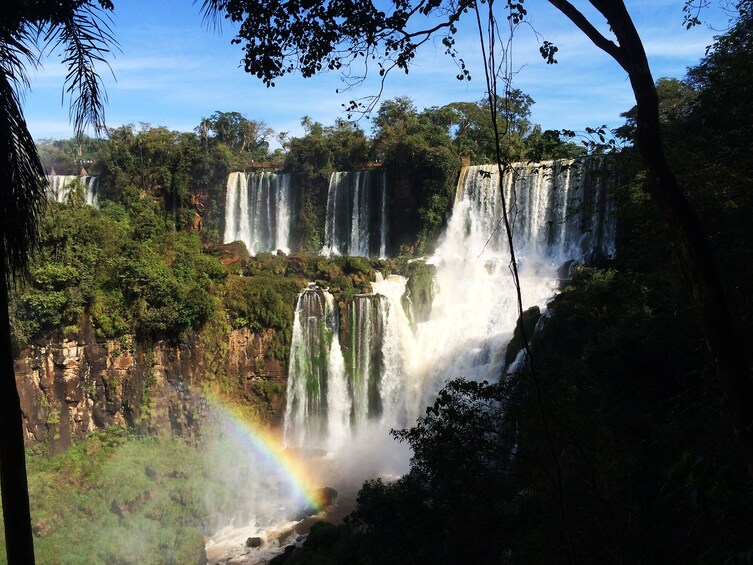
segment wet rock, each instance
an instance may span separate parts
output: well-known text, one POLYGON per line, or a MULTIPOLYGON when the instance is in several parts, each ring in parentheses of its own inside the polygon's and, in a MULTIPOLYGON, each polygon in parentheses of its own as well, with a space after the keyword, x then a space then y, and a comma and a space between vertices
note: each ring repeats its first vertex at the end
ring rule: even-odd
MULTIPOLYGON (((23 411, 27 443, 46 442, 52 453, 58 453, 87 437, 93 430, 114 425, 137 427, 142 432, 167 437, 173 436, 194 437, 199 427, 195 424, 207 413, 199 395, 191 393, 194 388, 200 389, 212 356, 201 345, 200 334, 194 333, 177 342, 167 341, 145 344, 139 342, 135 336, 125 336, 112 340, 98 341, 92 324, 84 317, 79 325, 79 333, 74 340, 58 336, 40 337, 23 349, 15 363, 17 387, 23 411)), ((272 426, 281 424, 284 415, 287 372, 284 364, 269 353, 278 343, 274 329, 254 332, 247 328, 229 330, 222 340, 227 343, 227 353, 221 361, 223 373, 233 378, 253 374, 258 378, 241 380, 233 393, 241 404, 258 407, 263 421, 272 426)))
POLYGON ((338 498, 339 494, 334 488, 328 487, 324 487, 317 490, 316 493, 317 500, 319 501, 320 508, 324 509, 335 504, 338 498))
POLYGON ((250 548, 258 548, 262 546, 263 542, 262 538, 258 537, 250 537, 246 539, 245 547, 250 548))

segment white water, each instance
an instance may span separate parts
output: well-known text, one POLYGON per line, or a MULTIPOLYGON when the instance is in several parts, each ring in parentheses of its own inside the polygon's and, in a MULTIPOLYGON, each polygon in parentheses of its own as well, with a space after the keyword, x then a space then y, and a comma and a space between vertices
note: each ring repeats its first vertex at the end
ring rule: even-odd
POLYGON ((77 203, 82 202, 90 206, 99 207, 99 202, 98 187, 99 189, 98 177, 94 176, 52 175, 47 176, 48 185, 46 194, 48 199, 60 203, 77 203))
MULTIPOLYGON (((311 295, 329 296, 324 290, 307 290, 299 299, 292 344, 286 440, 290 446, 308 446, 311 418, 329 421, 316 423, 317 429, 328 430, 330 435, 316 437, 316 446, 333 451, 351 446, 362 429, 376 427, 386 435, 390 428, 411 425, 448 379, 462 377, 476 381, 500 379, 505 350, 518 318, 516 290, 512 280, 508 243, 502 220, 501 185, 508 205, 520 277, 524 309, 534 305, 544 308, 559 286, 558 270, 569 262, 614 254, 614 222, 598 160, 580 164, 568 160, 535 164, 517 164, 500 180, 496 166, 467 167, 462 173, 451 218, 435 252, 427 261, 436 266, 434 297, 428 319, 412 325, 401 300, 407 282, 401 277, 378 278, 372 285, 373 294, 354 296, 346 316, 348 328, 339 328, 336 314, 327 314, 333 325, 300 320, 301 301, 311 295), (332 379, 333 391, 322 405, 310 394, 319 387, 328 388, 327 379, 332 379), (328 368, 317 373, 300 368, 317 355, 329 356, 318 365, 328 368), (316 354, 312 348, 325 339, 332 343, 324 353, 316 354), (314 328, 326 328, 326 336, 313 339, 309 333, 314 328), (303 406, 316 406, 316 416, 303 414, 303 406), (302 375, 309 379, 307 388, 301 384, 302 375), (322 379, 315 387, 311 379, 322 379)), ((332 239, 338 228, 334 218, 363 226, 363 182, 357 175, 345 183, 344 173, 335 173, 330 184, 327 233, 332 239), (354 205, 343 214, 349 199, 352 194, 354 205)), ((363 251, 361 240, 351 233, 349 245, 363 251)))
POLYGON ((229 174, 226 187, 225 224, 223 242, 243 241, 250 254, 280 250, 287 253, 290 251, 291 196, 291 178, 290 174, 233 172, 229 174))
MULTIPOLYGON (((401 276, 378 277, 372 285, 373 294, 355 296, 346 317, 340 317, 331 294, 312 285, 298 296, 293 329, 284 440, 289 447, 324 449, 329 465, 328 484, 340 490, 356 490, 365 478, 396 477, 407 471, 410 453, 406 445, 396 443, 389 435, 389 429, 411 426, 447 380, 459 377, 496 382, 501 376, 505 349, 518 318, 516 295, 510 271, 510 258, 501 217, 500 181, 495 167, 469 167, 462 173, 451 218, 434 254, 428 261, 436 266, 436 292, 428 319, 414 323, 402 305, 407 281, 401 276), (340 319, 347 320, 347 328, 340 328, 340 319)), ((613 255, 615 228, 603 180, 570 163, 549 163, 537 166, 519 165, 501 181, 510 209, 524 308, 534 305, 544 307, 559 287, 558 269, 568 261, 583 261, 591 255, 613 255)))
POLYGON ((330 178, 327 201, 325 229, 325 240, 321 254, 326 255, 375 256, 385 257, 387 244, 387 214, 386 175, 378 170, 364 172, 333 172, 330 178))

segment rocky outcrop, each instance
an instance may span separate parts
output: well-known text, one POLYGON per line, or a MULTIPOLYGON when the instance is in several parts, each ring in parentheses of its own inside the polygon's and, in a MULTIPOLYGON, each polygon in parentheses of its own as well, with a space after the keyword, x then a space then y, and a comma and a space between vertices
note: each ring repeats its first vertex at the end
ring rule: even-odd
POLYGON ((139 343, 131 336, 105 341, 97 340, 90 324, 85 321, 75 339, 49 339, 37 342, 24 349, 16 362, 16 377, 24 418, 27 443, 47 442, 53 452, 62 451, 94 430, 112 425, 129 425, 149 434, 190 436, 196 434, 199 428, 196 424, 205 412, 204 390, 219 390, 236 402, 251 406, 258 419, 270 425, 280 425, 284 414, 286 378, 286 365, 270 355, 275 334, 270 330, 257 334, 246 329, 232 330, 214 347, 209 347, 200 334, 192 334, 177 343, 159 341, 149 345, 139 343))

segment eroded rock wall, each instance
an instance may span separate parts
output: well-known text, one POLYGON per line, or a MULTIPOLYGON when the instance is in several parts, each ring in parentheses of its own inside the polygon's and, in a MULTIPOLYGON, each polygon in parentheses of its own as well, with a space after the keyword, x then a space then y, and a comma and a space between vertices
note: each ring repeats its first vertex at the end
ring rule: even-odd
POLYGON ((256 334, 247 329, 231 330, 210 347, 200 334, 191 334, 179 343, 159 342, 147 345, 139 343, 131 336, 106 341, 96 340, 91 324, 83 323, 76 339, 53 338, 37 342, 24 349, 16 362, 16 377, 24 418, 27 443, 47 442, 53 452, 62 451, 94 430, 111 425, 130 425, 144 432, 162 435, 191 436, 199 432, 198 422, 204 415, 206 406, 203 391, 217 391, 234 402, 250 407, 259 420, 273 426, 281 424, 284 413, 287 370, 285 364, 269 355, 275 337, 271 330, 256 334))

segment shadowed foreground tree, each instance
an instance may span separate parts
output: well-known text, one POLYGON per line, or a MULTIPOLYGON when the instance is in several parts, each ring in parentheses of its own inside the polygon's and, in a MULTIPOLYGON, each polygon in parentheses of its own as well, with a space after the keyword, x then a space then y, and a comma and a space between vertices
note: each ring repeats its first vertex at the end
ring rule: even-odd
MULTIPOLYGON (((204 16, 210 19, 222 16, 241 25, 232 42, 243 46, 245 70, 259 77, 267 86, 274 86, 274 79, 298 71, 306 78, 324 70, 340 70, 349 86, 357 84, 365 78, 354 67, 360 60, 365 73, 372 64, 383 79, 395 67, 407 73, 418 49, 433 38, 440 38, 446 53, 457 62, 459 79, 469 78, 469 73, 454 47, 457 24, 464 15, 479 17, 479 5, 473 0, 395 0, 380 4, 356 0, 297 2, 276 1, 260 3, 250 0, 204 0, 204 16)), ((627 73, 636 101, 637 144, 646 170, 649 190, 660 207, 670 232, 678 262, 691 290, 692 300, 704 330, 707 344, 714 360, 749 474, 753 477, 753 388, 748 365, 728 307, 708 238, 696 214, 689 204, 665 158, 659 128, 658 97, 641 39, 622 0, 591 0, 590 4, 602 16, 611 31, 608 38, 586 16, 567 0, 550 0, 551 4, 570 20, 597 46, 613 58, 627 73)), ((527 17, 523 1, 506 0, 498 9, 514 24, 527 17)), ((377 95, 350 102, 349 110, 371 111, 376 104, 377 95)), ((557 48, 545 41, 540 50, 548 63, 555 63, 557 48)), ((750 9, 750 0, 738 2, 738 10, 750 9)), ((494 10, 494 0, 487 0, 488 10, 494 10)))
POLYGON ((0 197, 0 214, 3 219, 0 246, 0 382, 0 489, 2 496, 7 558, 10 564, 34 563, 34 554, 25 462, 22 414, 15 381, 8 309, 8 290, 16 279, 25 275, 29 258, 37 239, 37 222, 44 200, 45 180, 43 167, 24 118, 19 99, 20 92, 29 86, 26 70, 27 65, 35 66, 43 53, 50 51, 62 52, 62 62, 68 67, 64 90, 71 99, 70 116, 77 134, 81 135, 90 123, 98 130, 104 125, 103 101, 105 97, 94 64, 103 63, 108 44, 114 43, 107 22, 102 19, 104 11, 114 9, 110 0, 25 0, 13 0, 0 10, 0 156, 0 177, 4 180, 0 197))
MULTIPOLYGON (((749 474, 753 477, 753 386, 748 365, 728 305, 708 237, 697 215, 690 205, 666 159, 660 132, 658 95, 641 39, 623 2, 608 0, 591 0, 591 4, 602 14, 614 35, 616 42, 601 34, 588 19, 567 0, 549 0, 598 47, 611 56, 627 72, 636 101, 636 140, 646 171, 649 191, 658 204, 669 229, 675 253, 682 272, 690 287, 693 302, 703 327, 707 344, 712 355, 731 414, 733 427, 741 445, 749 474)), ((750 2, 740 2, 737 7, 741 10, 750 10, 750 2)))

